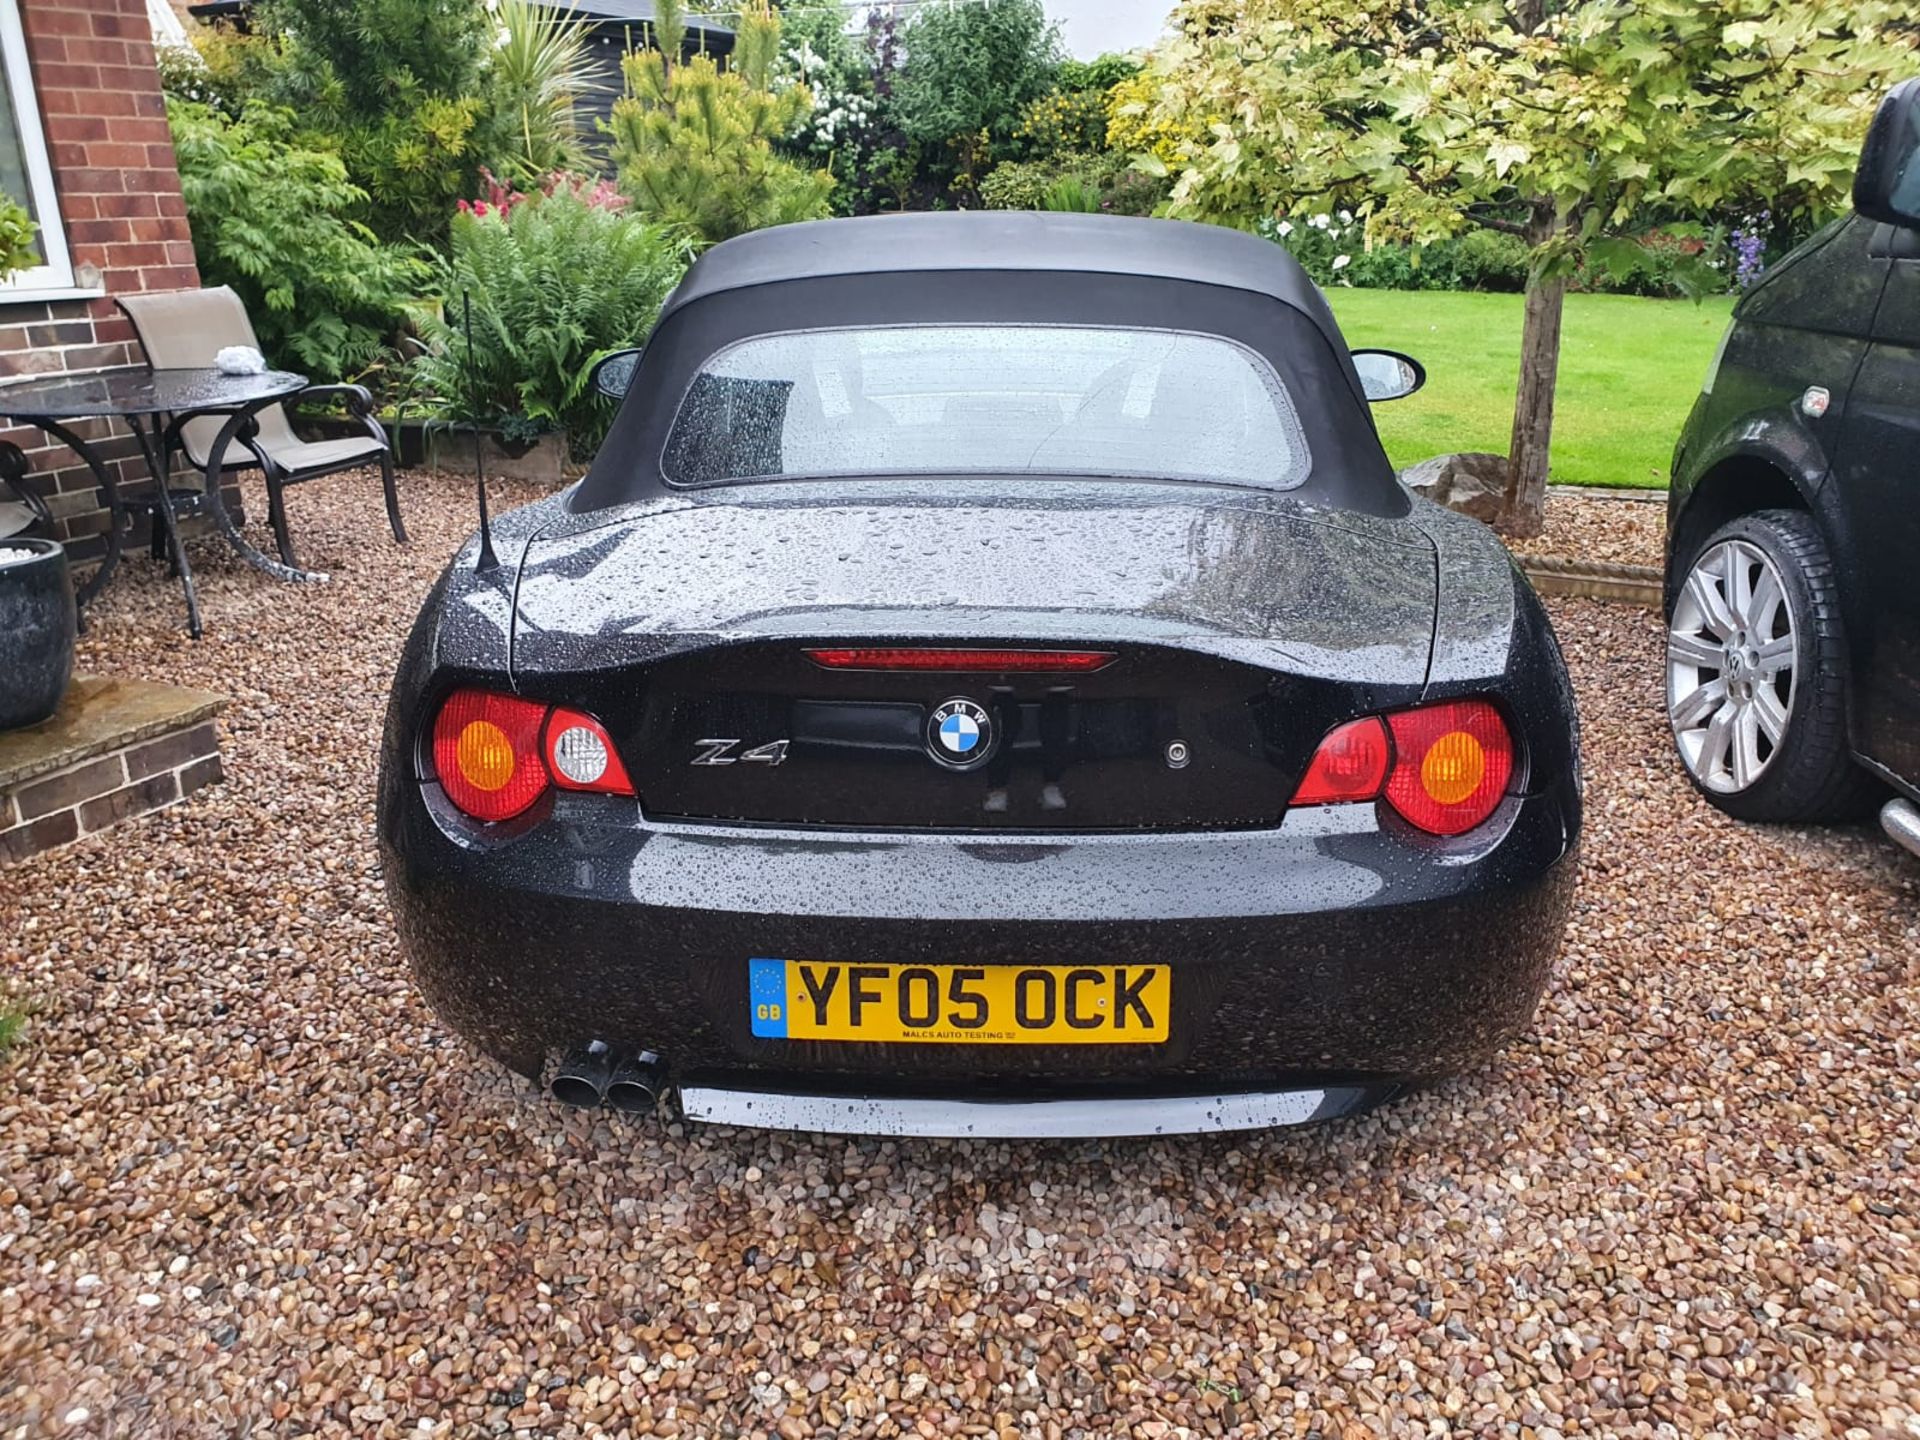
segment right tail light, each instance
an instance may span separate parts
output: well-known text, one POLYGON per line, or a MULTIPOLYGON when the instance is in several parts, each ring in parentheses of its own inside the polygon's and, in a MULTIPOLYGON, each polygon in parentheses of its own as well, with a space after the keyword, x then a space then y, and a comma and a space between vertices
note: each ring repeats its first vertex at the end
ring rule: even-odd
POLYGON ((1293 805, 1302 806, 1385 799, 1397 814, 1421 831, 1440 836, 1460 836, 1485 822, 1498 806, 1514 771, 1515 744, 1500 710, 1483 698, 1447 701, 1349 722, 1334 729, 1322 740, 1294 796, 1293 805))

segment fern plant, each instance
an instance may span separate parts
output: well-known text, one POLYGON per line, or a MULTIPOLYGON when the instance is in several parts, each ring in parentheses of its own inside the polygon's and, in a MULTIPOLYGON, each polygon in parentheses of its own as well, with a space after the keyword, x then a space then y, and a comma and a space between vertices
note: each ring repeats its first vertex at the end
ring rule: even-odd
POLYGON ((367 200, 335 153, 307 148, 295 138, 295 117, 288 111, 250 101, 238 118, 176 96, 167 105, 198 268, 206 283, 231 285, 245 303, 267 357, 324 383, 356 375, 378 357, 401 322, 406 305, 428 276, 427 268, 406 251, 380 243, 366 226, 352 217, 367 200))
POLYGON ((427 351, 414 364, 414 379, 442 418, 483 424, 517 438, 565 428, 577 452, 590 450, 604 432, 610 406, 586 385, 590 366, 606 353, 642 342, 689 260, 689 247, 682 238, 629 212, 621 198, 580 179, 555 176, 547 191, 463 208, 452 220, 450 252, 439 276, 440 302, 416 318, 427 351), (462 317, 471 304, 471 353, 462 317))

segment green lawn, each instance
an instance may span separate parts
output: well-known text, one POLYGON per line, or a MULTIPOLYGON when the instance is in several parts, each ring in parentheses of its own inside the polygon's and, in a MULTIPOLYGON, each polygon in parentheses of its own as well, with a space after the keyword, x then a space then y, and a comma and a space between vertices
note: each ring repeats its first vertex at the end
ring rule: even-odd
MULTIPOLYGON (((1665 486, 1671 452, 1731 311, 1731 296, 1700 303, 1578 293, 1567 298, 1553 439, 1552 481, 1621 486, 1665 486)), ((1426 388, 1408 400, 1379 405, 1375 410, 1389 453, 1398 467, 1438 453, 1461 451, 1507 453, 1517 375, 1523 299, 1519 295, 1334 289, 1327 294, 1351 345, 1399 349, 1419 359, 1429 371, 1426 388)))

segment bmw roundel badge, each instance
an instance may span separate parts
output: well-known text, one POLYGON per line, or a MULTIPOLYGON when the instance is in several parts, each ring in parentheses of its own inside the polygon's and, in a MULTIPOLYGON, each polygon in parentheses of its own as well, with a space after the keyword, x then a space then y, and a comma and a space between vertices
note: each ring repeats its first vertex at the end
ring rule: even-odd
POLYGON ((993 722, 987 710, 976 702, 956 697, 941 704, 930 713, 927 728, 928 751, 936 761, 952 768, 969 768, 985 759, 990 752, 993 735, 993 722))

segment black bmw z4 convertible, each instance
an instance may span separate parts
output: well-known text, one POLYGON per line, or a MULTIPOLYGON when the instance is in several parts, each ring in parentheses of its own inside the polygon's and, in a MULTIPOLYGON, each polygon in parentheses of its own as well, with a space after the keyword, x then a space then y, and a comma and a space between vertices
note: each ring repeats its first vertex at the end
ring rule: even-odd
POLYGON ((644 350, 618 364, 625 397, 594 466, 577 486, 506 516, 459 554, 428 598, 399 663, 383 750, 379 829, 392 906, 421 988, 453 1030, 564 1100, 738 1124, 885 1134, 1013 1136, 1166 1133, 1303 1123, 1342 1114, 1480 1063, 1530 1024, 1568 915, 1582 813, 1575 713, 1565 666, 1537 598, 1490 531, 1408 495, 1386 460, 1368 405, 1418 386, 1418 366, 1389 352, 1350 353, 1321 294, 1279 246, 1222 228, 1106 217, 944 213, 816 223, 750 234, 708 252, 670 299, 644 350))

